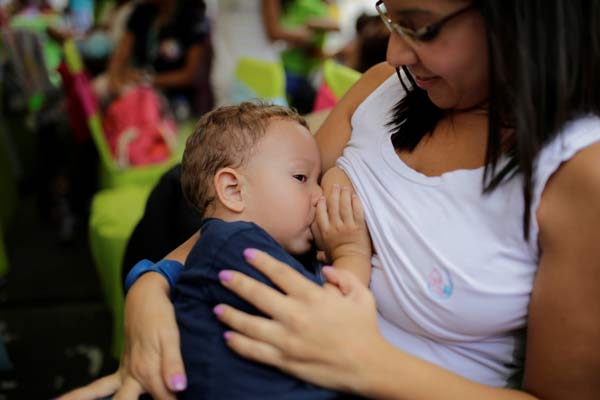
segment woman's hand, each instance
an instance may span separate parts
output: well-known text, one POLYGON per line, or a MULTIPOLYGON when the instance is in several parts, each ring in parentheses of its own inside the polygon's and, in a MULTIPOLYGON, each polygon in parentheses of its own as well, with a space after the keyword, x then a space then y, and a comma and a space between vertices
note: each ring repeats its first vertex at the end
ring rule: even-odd
POLYGON ((175 399, 175 392, 184 390, 186 386, 186 378, 180 351, 179 332, 176 324, 173 306, 168 296, 168 284, 162 276, 152 271, 141 276, 129 291, 125 301, 125 347, 121 362, 120 373, 122 384, 114 399, 136 399, 144 392, 150 393, 154 399, 175 399))
POLYGON ((120 369, 119 371, 101 378, 85 386, 73 390, 58 397, 57 400, 92 400, 111 396, 116 392, 121 385, 121 380, 120 369))
POLYGON ((370 360, 370 353, 376 345, 385 343, 377 328, 375 302, 369 291, 350 273, 329 267, 324 268, 323 272, 329 282, 340 290, 327 290, 307 280, 290 267, 257 250, 250 249, 245 252, 248 262, 268 277, 283 293, 268 287, 240 273, 232 271, 222 271, 220 275, 223 285, 270 316, 272 320, 243 313, 226 305, 218 305, 214 310, 220 320, 236 331, 226 333, 227 343, 234 351, 247 358, 274 366, 302 379, 323 386, 344 391, 361 392, 365 391, 364 367, 370 360))

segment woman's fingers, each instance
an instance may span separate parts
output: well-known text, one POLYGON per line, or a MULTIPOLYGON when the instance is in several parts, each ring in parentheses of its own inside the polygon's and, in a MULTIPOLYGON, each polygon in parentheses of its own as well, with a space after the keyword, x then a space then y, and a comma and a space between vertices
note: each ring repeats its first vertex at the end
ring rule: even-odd
POLYGON ((187 386, 187 379, 184 368, 180 347, 179 335, 166 335, 161 338, 162 360, 162 373, 163 379, 169 389, 173 392, 179 392, 185 390, 187 386))
MULTIPOLYGON (((218 305, 216 314, 219 320, 236 332, 230 331, 226 332, 225 337, 229 345, 234 344, 233 347, 237 349, 247 345, 251 342, 262 344, 254 350, 253 359, 257 359, 260 354, 260 361, 275 365, 279 362, 277 359, 282 357, 277 347, 281 346, 280 340, 285 337, 285 332, 283 327, 280 322, 262 317, 248 314, 226 305, 218 305)), ((244 351, 248 352, 253 349, 244 351)))
POLYGON ((91 400, 110 396, 116 392, 121 385, 120 376, 118 372, 98 379, 87 385, 64 394, 57 399, 59 400, 91 400))
POLYGON ((256 340, 243 334, 238 332, 228 331, 226 334, 226 340, 228 347, 238 354, 247 359, 280 368, 284 365, 284 359, 282 353, 275 346, 259 340, 256 340))
POLYGON ((139 390, 134 390, 138 385, 141 391, 150 393, 154 399, 175 399, 174 394, 170 388, 172 384, 182 385, 183 367, 180 354, 179 335, 175 319, 173 306, 167 295, 166 281, 160 275, 150 273, 142 275, 131 288, 125 300, 126 335, 125 348, 123 359, 123 381, 135 380, 136 385, 130 383, 123 389, 127 397, 139 390), (173 376, 180 375, 173 381, 173 376))
POLYGON ((145 393, 144 392, 140 384, 134 379, 130 377, 126 377, 122 385, 113 398, 113 400, 137 400, 141 394, 145 393))
MULTIPOLYGON (((306 278, 299 272, 295 270, 286 264, 279 261, 264 252, 254 249, 246 249, 244 252, 246 259, 251 265, 261 272, 276 286, 286 293, 293 297, 304 298, 312 296, 319 287, 319 286, 306 278)), ((254 280, 249 278, 243 274, 232 272, 233 279, 226 280, 222 280, 223 284, 241 297, 266 313, 270 315, 275 316, 270 312, 276 305, 286 303, 289 299, 276 290, 254 280), (259 303, 265 305, 259 307, 259 303)))

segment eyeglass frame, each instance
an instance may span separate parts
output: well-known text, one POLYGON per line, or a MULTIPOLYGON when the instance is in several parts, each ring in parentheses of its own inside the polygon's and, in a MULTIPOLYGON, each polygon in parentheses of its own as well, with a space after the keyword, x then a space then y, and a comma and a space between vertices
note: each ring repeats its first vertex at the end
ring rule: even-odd
POLYGON ((477 7, 476 2, 460 9, 446 16, 435 22, 416 30, 404 27, 397 23, 392 21, 387 14, 384 14, 380 7, 383 3, 383 0, 378 0, 375 7, 380 17, 390 32, 395 32, 401 36, 407 37, 413 41, 425 43, 433 41, 437 36, 444 25, 454 18, 472 9, 477 7))

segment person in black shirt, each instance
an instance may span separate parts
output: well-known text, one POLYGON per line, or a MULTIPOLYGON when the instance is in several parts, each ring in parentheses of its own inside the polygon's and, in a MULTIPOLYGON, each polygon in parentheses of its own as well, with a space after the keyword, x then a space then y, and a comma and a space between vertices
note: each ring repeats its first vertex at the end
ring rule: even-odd
POLYGON ((164 92, 172 106, 184 101, 190 106, 194 97, 195 82, 203 62, 203 58, 207 56, 209 45, 208 35, 209 31, 204 2, 200 0, 150 0, 136 6, 127 22, 127 29, 111 58, 108 69, 108 88, 112 94, 120 94, 127 84, 148 83, 164 92))

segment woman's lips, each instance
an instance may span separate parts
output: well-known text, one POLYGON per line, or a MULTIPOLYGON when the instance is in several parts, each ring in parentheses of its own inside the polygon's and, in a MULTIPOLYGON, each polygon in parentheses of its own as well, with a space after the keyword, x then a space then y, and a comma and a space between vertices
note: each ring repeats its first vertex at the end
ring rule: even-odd
POLYGON ((416 84, 422 89, 426 89, 433 85, 434 84, 439 80, 439 77, 425 77, 415 76, 414 79, 416 84))

